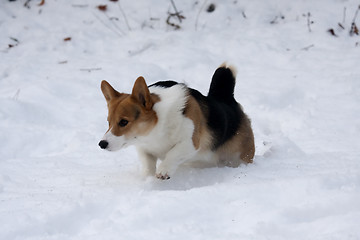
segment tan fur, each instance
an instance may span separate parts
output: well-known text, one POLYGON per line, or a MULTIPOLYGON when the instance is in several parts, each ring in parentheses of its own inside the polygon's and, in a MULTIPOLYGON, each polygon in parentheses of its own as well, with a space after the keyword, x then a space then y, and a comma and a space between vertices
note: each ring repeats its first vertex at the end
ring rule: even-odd
POLYGON ((222 146, 218 148, 216 152, 219 158, 220 164, 227 166, 234 167, 238 167, 242 161, 245 163, 252 163, 254 158, 255 150, 254 137, 252 129, 250 120, 246 117, 242 123, 239 127, 235 135, 228 141, 222 146))
POLYGON ((198 102, 195 99, 195 98, 189 95, 188 98, 186 106, 184 110, 185 116, 193 121, 194 126, 194 130, 192 138, 193 144, 196 150, 207 150, 210 146, 211 140, 211 136, 208 130, 207 125, 207 121, 204 116, 198 102))
POLYGON ((116 136, 123 136, 128 137, 145 135, 157 124, 157 117, 156 112, 151 107, 160 99, 155 95, 151 95, 146 85, 145 80, 140 76, 136 81, 133 88, 132 95, 128 94, 120 93, 113 89, 106 81, 102 81, 101 88, 108 105, 108 115, 109 129, 116 136), (127 120, 128 124, 123 127, 118 125, 122 119, 127 120))

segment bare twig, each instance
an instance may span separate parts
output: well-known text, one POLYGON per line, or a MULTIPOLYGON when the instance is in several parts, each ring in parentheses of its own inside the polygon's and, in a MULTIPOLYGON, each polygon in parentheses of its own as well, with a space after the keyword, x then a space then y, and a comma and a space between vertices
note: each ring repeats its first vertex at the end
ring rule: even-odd
POLYGON ((177 16, 180 23, 182 22, 182 17, 181 19, 180 13, 177 9, 173 0, 170 0, 173 7, 175 11, 175 15, 177 16))
POLYGON ((310 20, 311 14, 309 11, 307 14, 307 24, 309 32, 312 32, 311 28, 311 24, 314 23, 310 20))
POLYGON ((311 48, 314 47, 314 44, 312 44, 308 46, 301 49, 302 50, 307 51, 311 48))
POLYGON ((359 5, 355 13, 352 23, 355 23, 358 13, 360 9, 360 5, 359 5))
POLYGON ((121 37, 124 35, 121 35, 121 34, 110 27, 98 16, 94 13, 93 14, 104 26, 117 35, 121 37))
POLYGON ((243 12, 242 10, 242 17, 243 15, 244 19, 247 19, 247 17, 244 10, 243 12))
POLYGON ((181 24, 183 18, 184 19, 186 18, 181 14, 181 10, 180 13, 177 9, 173 0, 170 0, 173 7, 175 11, 175 13, 172 13, 168 12, 168 17, 166 21, 167 24, 175 28, 175 30, 177 30, 181 28, 179 24, 177 24, 170 22, 170 19, 173 17, 177 17, 177 18, 181 24))
POLYGON ((28 8, 29 10, 30 8, 29 4, 31 0, 26 0, 25 4, 24 2, 24 7, 28 8))
POLYGON ((205 0, 200 9, 197 15, 195 23, 195 29, 197 32, 198 21, 200 14, 203 10, 205 6, 206 5, 208 0, 205 0))
POLYGON ((276 24, 277 22, 278 16, 274 16, 276 17, 271 21, 270 20, 270 24, 276 24))
POLYGON ((353 20, 351 24, 351 27, 350 32, 349 32, 351 36, 355 34, 358 35, 359 35, 359 31, 358 27, 357 27, 355 22, 360 8, 360 5, 359 5, 355 13, 353 20))
POLYGON ((350 32, 350 36, 353 36, 354 34, 359 35, 359 30, 354 21, 351 25, 351 28, 349 34, 350 32))
POLYGON ((9 38, 18 44, 19 42, 19 40, 15 38, 11 37, 9 38))
POLYGON ((14 43, 8 44, 8 48, 12 48, 19 45, 20 43, 18 39, 11 37, 9 38, 14 42, 16 43, 14 43))
POLYGON ((129 31, 131 31, 132 30, 130 26, 127 18, 124 11, 123 10, 120 4, 120 0, 118 3, 118 5, 120 10, 124 18, 124 19, 129 31))
POLYGON ((170 22, 170 20, 172 17, 179 16, 184 19, 185 17, 176 13, 168 13, 169 15, 166 21, 167 24, 175 28, 175 30, 177 30, 181 28, 182 27, 178 24, 177 24, 170 22))
POLYGON ((72 4, 72 8, 73 7, 85 8, 89 6, 88 4, 72 4))
POLYGON ((184 19, 186 18, 181 14, 181 10, 180 13, 177 9, 173 0, 170 0, 173 7, 175 11, 175 13, 172 13, 168 12, 169 15, 166 21, 167 24, 175 28, 175 30, 179 29, 181 28, 179 24, 177 24, 170 22, 170 19, 173 17, 177 17, 177 18, 181 24, 183 18, 184 19))
POLYGON ((83 68, 79 70, 81 71, 85 71, 89 72, 89 73, 93 71, 98 71, 103 69, 101 68, 83 68))
POLYGON ((278 24, 279 22, 280 21, 285 19, 285 16, 281 14, 279 15, 274 17, 274 18, 271 22, 270 20, 270 24, 278 24))
POLYGON ((141 48, 137 50, 130 51, 128 52, 131 57, 142 53, 149 49, 153 47, 154 45, 153 43, 149 43, 145 45, 141 48))
POLYGON ((124 31, 113 21, 112 21, 111 17, 107 16, 109 15, 104 11, 103 12, 104 14, 116 29, 118 29, 118 30, 121 34, 126 35, 124 31))

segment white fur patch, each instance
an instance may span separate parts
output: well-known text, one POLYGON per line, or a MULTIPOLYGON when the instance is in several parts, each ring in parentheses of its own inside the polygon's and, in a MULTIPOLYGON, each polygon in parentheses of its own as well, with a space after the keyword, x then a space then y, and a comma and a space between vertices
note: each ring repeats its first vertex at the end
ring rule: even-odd
POLYGON ((146 136, 138 138, 135 144, 140 147, 161 159, 163 159, 168 151, 176 144, 185 140, 191 139, 193 132, 194 126, 191 120, 185 117, 182 113, 187 100, 186 88, 184 85, 178 84, 170 88, 154 87, 149 88, 150 92, 156 94, 160 97, 160 101, 153 106, 153 109, 156 113, 158 118, 158 122, 152 131, 146 136))
POLYGON ((108 142, 108 146, 107 146, 106 150, 111 151, 116 151, 121 149, 127 146, 128 146, 128 144, 125 138, 125 136, 117 136, 113 134, 112 135, 111 128, 104 136, 102 140, 106 141, 108 142))
POLYGON ((158 121, 156 125, 150 133, 146 136, 138 137, 134 144, 136 145, 144 164, 148 168, 148 172, 152 175, 154 167, 154 157, 163 160, 156 171, 156 175, 161 178, 162 177, 171 176, 179 165, 191 159, 196 155, 197 151, 194 146, 192 141, 192 137, 194 129, 194 123, 183 115, 183 111, 187 101, 187 90, 186 85, 178 84, 169 88, 165 88, 156 86, 149 88, 150 92, 156 94, 160 97, 160 101, 153 106, 154 111, 157 113, 158 121))

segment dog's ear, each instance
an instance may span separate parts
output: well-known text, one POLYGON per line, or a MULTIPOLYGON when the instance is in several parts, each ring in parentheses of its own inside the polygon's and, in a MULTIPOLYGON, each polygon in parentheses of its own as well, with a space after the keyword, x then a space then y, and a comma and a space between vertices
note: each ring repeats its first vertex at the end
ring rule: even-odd
POLYGON ((121 93, 117 92, 107 81, 103 80, 101 83, 101 89, 104 96, 107 102, 108 102, 112 99, 121 95, 121 93))
POLYGON ((132 92, 131 97, 137 101, 142 105, 146 108, 145 109, 149 110, 152 108, 153 104, 152 99, 151 101, 150 93, 144 78, 141 76, 139 77, 138 77, 134 84, 132 92))

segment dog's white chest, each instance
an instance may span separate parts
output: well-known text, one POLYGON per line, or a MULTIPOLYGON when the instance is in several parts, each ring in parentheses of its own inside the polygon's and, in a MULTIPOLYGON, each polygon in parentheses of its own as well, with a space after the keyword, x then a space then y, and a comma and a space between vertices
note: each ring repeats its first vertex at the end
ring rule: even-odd
POLYGON ((158 120, 157 124, 147 136, 139 137, 136 146, 146 152, 160 159, 164 159, 167 153, 179 143, 182 142, 187 141, 191 142, 191 138, 194 130, 194 123, 183 115, 183 109, 187 100, 187 96, 184 88, 181 84, 170 88, 155 87, 151 88, 151 92, 156 94, 160 97, 160 101, 155 104, 153 108, 157 114, 158 120))

